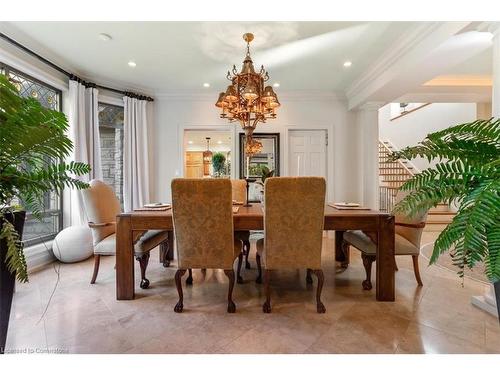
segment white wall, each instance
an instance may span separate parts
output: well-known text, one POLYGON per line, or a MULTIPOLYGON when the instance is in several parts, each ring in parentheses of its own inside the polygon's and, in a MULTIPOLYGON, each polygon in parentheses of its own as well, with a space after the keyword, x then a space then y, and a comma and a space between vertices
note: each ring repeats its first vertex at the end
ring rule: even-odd
MULTIPOLYGON (((390 122, 391 115, 390 108, 390 103, 379 110, 379 135, 381 140, 390 142, 398 149, 414 145, 425 138, 427 134, 459 124, 476 120, 476 103, 433 103, 390 122)), ((428 167, 429 163, 423 159, 419 158, 411 161, 418 169, 422 170, 428 167)))
MULTIPOLYGON (((258 125, 257 132, 280 132, 280 167, 281 175, 286 175, 287 135, 289 129, 327 129, 329 138, 328 153, 328 200, 359 200, 359 193, 356 169, 357 164, 356 127, 353 113, 347 111, 347 103, 330 93, 321 92, 305 93, 282 93, 278 93, 282 105, 279 109, 277 119, 258 125)), ((153 199, 163 201, 170 201, 170 181, 177 176, 182 176, 182 135, 184 129, 198 129, 202 128, 222 130, 227 129, 233 132, 234 173, 238 173, 238 140, 239 124, 230 124, 225 120, 220 119, 218 110, 214 105, 217 93, 198 95, 194 94, 182 96, 156 95, 154 104, 156 123, 151 136, 156 168, 152 175, 153 199)))

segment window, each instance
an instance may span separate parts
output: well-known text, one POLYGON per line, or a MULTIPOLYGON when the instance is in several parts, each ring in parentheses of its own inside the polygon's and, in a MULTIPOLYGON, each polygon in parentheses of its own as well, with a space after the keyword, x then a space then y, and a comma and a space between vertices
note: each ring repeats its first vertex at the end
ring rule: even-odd
POLYGON ((103 103, 99 103, 98 108, 101 155, 101 163, 103 178, 105 183, 113 187, 123 210, 123 135, 124 107, 103 103))
MULTIPOLYGON (((44 208, 41 221, 32 217, 28 211, 27 218, 24 228, 23 235, 24 246, 28 246, 52 239, 62 228, 62 197, 53 192, 47 192, 44 198, 44 208)), ((62 92, 38 80, 1 63, 0 64, 0 73, 7 75, 18 91, 20 96, 34 98, 40 102, 42 106, 58 111, 62 111, 61 102, 62 92)))

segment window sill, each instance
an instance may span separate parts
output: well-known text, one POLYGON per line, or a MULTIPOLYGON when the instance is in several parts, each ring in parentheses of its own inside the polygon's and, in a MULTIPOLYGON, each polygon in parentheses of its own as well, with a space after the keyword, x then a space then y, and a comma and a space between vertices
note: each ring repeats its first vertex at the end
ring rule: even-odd
POLYGON ((27 265, 29 273, 35 272, 48 264, 52 263, 55 259, 52 250, 52 244, 53 240, 49 240, 35 245, 29 246, 24 248, 25 258, 26 256, 27 265))

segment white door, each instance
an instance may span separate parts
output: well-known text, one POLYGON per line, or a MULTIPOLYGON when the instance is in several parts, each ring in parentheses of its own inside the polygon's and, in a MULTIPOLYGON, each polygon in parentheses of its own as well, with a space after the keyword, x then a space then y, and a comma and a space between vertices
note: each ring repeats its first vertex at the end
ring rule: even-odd
POLYGON ((326 171, 326 158, 327 130, 289 130, 288 174, 291 176, 319 176, 327 178, 326 171))

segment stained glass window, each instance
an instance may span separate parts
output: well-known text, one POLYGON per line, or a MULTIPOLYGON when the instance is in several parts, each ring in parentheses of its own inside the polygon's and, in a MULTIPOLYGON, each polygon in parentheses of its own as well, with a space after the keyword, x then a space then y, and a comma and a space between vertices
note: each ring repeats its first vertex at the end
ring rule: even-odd
MULTIPOLYGON (((44 208, 41 221, 32 217, 32 215, 28 212, 23 234, 23 242, 28 246, 52 239, 62 228, 62 198, 58 196, 55 192, 47 192, 44 198, 44 208)), ((54 110, 61 111, 61 91, 51 86, 1 63, 0 64, 0 73, 7 75, 22 97, 31 97, 39 101, 42 106, 54 110)))

